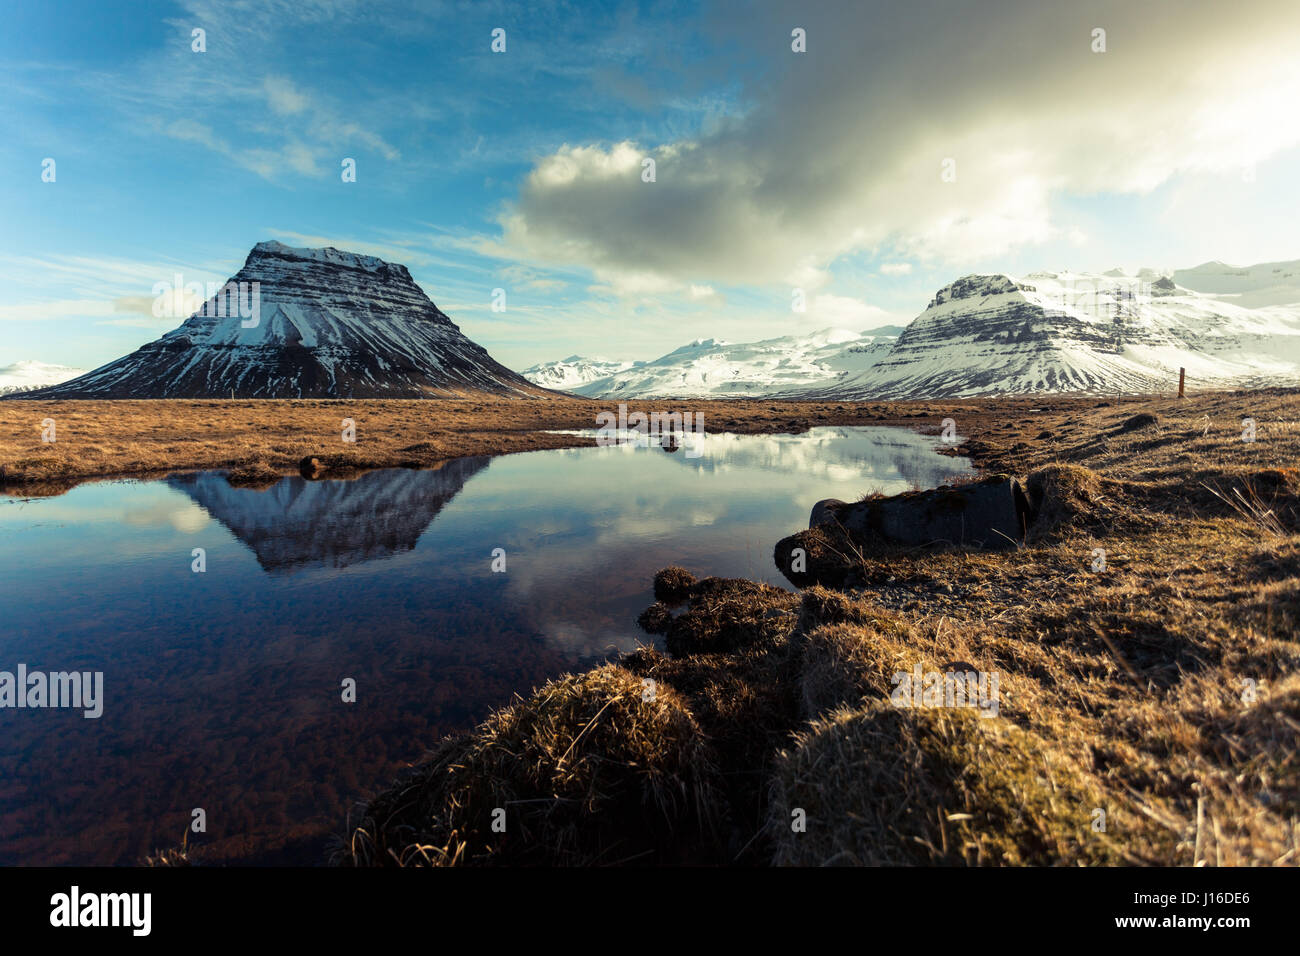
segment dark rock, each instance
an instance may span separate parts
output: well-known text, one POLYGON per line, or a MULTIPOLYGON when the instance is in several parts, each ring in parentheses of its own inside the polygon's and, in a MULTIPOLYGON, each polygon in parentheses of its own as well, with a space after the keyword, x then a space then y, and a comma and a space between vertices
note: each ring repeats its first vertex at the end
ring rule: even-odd
POLYGON ((1023 538, 1029 510, 1028 500, 1018 481, 1006 476, 995 476, 978 482, 886 497, 874 497, 838 510, 839 520, 855 543, 864 547, 882 544, 915 545, 943 543, 989 549, 1009 548, 1023 538))
POLYGON ((838 515, 840 510, 847 507, 847 503, 838 499, 824 499, 814 504, 811 515, 809 527, 814 528, 821 525, 838 521, 838 515))
POLYGON ((852 559, 853 547, 848 535, 839 524, 831 523, 794 534, 778 541, 774 549, 774 563, 786 578, 798 588, 818 584, 830 588, 843 588, 852 585, 861 575, 852 559))

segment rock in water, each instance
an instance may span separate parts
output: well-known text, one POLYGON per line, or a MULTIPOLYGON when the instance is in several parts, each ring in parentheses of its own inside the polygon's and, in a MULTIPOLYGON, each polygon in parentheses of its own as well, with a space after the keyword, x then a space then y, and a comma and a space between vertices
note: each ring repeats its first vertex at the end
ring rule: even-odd
POLYGON ((830 498, 816 503, 810 517, 810 528, 837 521, 857 544, 868 547, 877 544, 923 545, 941 542, 978 548, 993 549, 1012 547, 1023 538, 1029 512, 1029 501, 1017 480, 1004 476, 995 476, 969 484, 943 487, 930 491, 906 493, 889 497, 873 497, 851 505, 830 498))
POLYGON ((225 296, 214 297, 179 327, 133 353, 72 380, 24 395, 31 398, 424 398, 489 393, 515 398, 551 395, 503 366, 464 334, 420 289, 405 266, 331 248, 294 248, 272 241, 257 244, 230 283, 243 290, 244 305, 252 303, 252 283, 257 283, 257 321, 252 325, 225 296))
POLYGON ((814 504, 810 517, 809 528, 813 528, 836 521, 839 510, 848 507, 847 503, 838 499, 824 499, 814 504))

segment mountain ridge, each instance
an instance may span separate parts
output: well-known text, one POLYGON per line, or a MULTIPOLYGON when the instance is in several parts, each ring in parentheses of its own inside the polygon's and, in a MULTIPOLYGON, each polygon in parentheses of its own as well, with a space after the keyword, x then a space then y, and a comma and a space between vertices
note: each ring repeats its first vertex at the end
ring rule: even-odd
POLYGON ((936 291, 922 312, 895 336, 827 330, 748 343, 701 345, 703 338, 652 360, 570 388, 582 397, 663 398, 745 397, 837 400, 962 397, 1008 393, 1158 391, 1176 384, 1179 367, 1186 368, 1193 387, 1249 387, 1300 382, 1300 260, 1237 267, 1215 262, 1165 275, 1145 268, 1134 277, 1117 268, 1101 274, 1039 271, 1017 277, 1004 273, 962 275, 936 291))

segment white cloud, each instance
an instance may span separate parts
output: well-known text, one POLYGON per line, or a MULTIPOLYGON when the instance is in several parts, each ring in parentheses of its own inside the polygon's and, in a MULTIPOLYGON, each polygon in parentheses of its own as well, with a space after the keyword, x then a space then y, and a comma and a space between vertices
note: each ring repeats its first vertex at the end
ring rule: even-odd
POLYGON ((285 77, 273 76, 267 76, 263 84, 268 104, 276 114, 285 115, 300 113, 308 106, 308 97, 295 88, 291 81, 285 77))
POLYGON ((5 305, 0 306, 0 321, 39 321, 61 319, 73 317, 86 317, 111 315, 114 311, 112 301, 89 299, 63 299, 5 305))
POLYGON ((753 79, 747 111, 708 131, 672 142, 567 145, 538 161, 501 221, 504 246, 521 258, 588 267, 612 290, 642 290, 693 283, 788 283, 816 289, 839 255, 886 247, 921 263, 957 264, 1056 239, 1078 242, 1081 234, 1053 220, 1055 194, 1142 193, 1189 171, 1232 171, 1299 144, 1300 74, 1293 51, 1300 45, 1300 6, 1289 0, 1243 0, 1228 18, 1213 0, 1102 1, 1089 6, 1086 20, 1065 0, 1012 0, 994 5, 915 0, 904 7, 854 3, 812 5, 799 12, 809 37, 807 54, 787 54, 773 37, 789 36, 788 11, 774 0, 749 6, 744 20, 725 22, 732 41, 763 53, 766 73, 753 79), (1092 22, 1107 24, 1110 53, 1091 52, 1092 22), (641 181, 641 158, 656 159, 656 183, 641 181), (941 163, 955 159, 956 180, 941 180, 941 163))
POLYGON ((827 294, 820 294, 813 297, 807 306, 807 318, 820 326, 827 326, 857 330, 886 323, 892 317, 887 311, 852 297, 827 294))
POLYGON ((910 274, 912 270, 912 263, 904 262, 899 263, 883 263, 880 267, 880 271, 882 275, 891 276, 901 276, 910 274))

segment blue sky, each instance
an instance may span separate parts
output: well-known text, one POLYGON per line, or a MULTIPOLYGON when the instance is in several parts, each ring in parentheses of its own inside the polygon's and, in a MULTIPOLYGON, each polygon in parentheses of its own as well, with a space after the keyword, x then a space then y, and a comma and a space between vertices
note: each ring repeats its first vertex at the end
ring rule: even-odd
POLYGON ((1297 127, 1299 4, 1243 0, 1226 21, 1207 0, 1142 4, 1061 2, 838 4, 517 3, 259 2, 8 2, 0 51, 0 366, 23 358, 94 368, 179 324, 150 315, 151 287, 181 271, 187 281, 220 281, 236 271, 257 240, 339 247, 406 263, 426 291, 468 334, 513 368, 572 354, 649 359, 700 336, 742 341, 836 326, 859 329, 911 320, 940 286, 967 272, 1191 266, 1211 258, 1242 264, 1300 256, 1293 215, 1300 206, 1300 131, 1297 127), (342 158, 357 160, 357 182, 340 180, 342 158), (507 289, 507 311, 491 312, 491 291, 507 289), (794 27, 807 30, 806 53, 790 49, 794 27), (807 312, 790 310, 794 287, 806 290, 807 312), (656 160, 656 182, 642 182, 641 159, 656 160), (491 51, 492 29, 506 30, 506 52, 491 51), (192 51, 192 29, 206 30, 206 53, 192 51), (940 180, 944 159, 956 159, 957 181, 940 180), (41 181, 44 158, 56 160, 56 181, 41 181), (1096 26, 1106 29, 1107 50, 1093 50, 1096 26))

